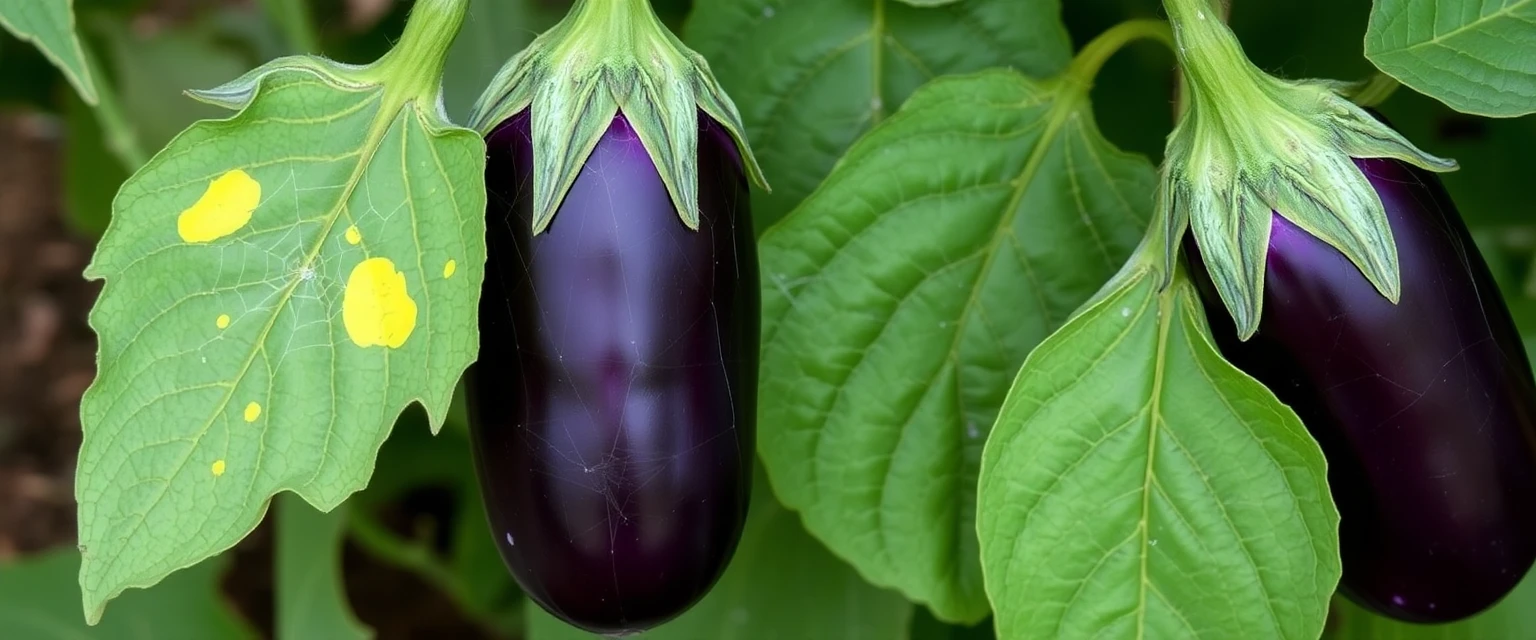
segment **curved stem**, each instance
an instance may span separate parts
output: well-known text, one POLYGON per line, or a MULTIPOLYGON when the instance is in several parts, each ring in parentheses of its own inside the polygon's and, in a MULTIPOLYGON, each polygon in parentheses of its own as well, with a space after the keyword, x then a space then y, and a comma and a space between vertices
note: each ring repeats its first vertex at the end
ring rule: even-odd
POLYGON ((103 133, 104 143, 108 149, 122 164, 129 174, 134 173, 148 161, 149 155, 144 149, 137 131, 129 121, 123 110, 112 81, 104 72, 87 37, 79 37, 79 43, 89 75, 96 79, 98 102, 92 109, 103 133))
MULTIPOLYGON (((362 550, 381 562, 413 574, 449 598, 463 612, 479 618, 482 612, 475 606, 468 587, 450 567, 441 562, 430 548, 419 543, 402 538, 377 521, 363 508, 354 508, 347 513, 347 534, 362 550)), ((483 624, 494 627, 486 620, 477 620, 483 624)))
POLYGON ((1173 33, 1168 22, 1154 19, 1134 19, 1119 23, 1099 35, 1082 48, 1066 70, 1065 77, 1075 80, 1086 87, 1090 86, 1106 61, 1122 48, 1133 41, 1141 39, 1150 39, 1161 43, 1172 51, 1176 51, 1173 33))

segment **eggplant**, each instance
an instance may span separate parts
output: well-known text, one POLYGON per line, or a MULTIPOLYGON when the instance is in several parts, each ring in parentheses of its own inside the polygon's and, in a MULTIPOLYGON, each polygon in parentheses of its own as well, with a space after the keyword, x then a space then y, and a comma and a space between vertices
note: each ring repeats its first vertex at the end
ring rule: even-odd
POLYGON ((735 551, 747 514, 754 457, 760 300, 758 266, 742 159, 726 129, 700 112, 698 153, 700 227, 693 231, 683 224, 653 161, 623 113, 614 117, 545 231, 532 234, 533 149, 526 110, 499 124, 488 135, 487 273, 479 311, 481 344, 478 361, 468 373, 469 415, 476 463, 492 531, 505 564, 530 598, 567 623, 595 633, 620 634, 643 631, 677 616, 697 602, 717 581, 735 551))
POLYGON ((1241 341, 1208 276, 1192 236, 1184 241, 1218 346, 1229 361, 1261 382, 1295 410, 1326 454, 1331 491, 1341 515, 1342 594, 1364 607, 1400 620, 1423 623, 1447 622, 1469 617, 1495 604, 1517 585, 1536 558, 1536 383, 1511 315, 1455 206, 1436 175, 1393 159, 1354 159, 1383 201, 1400 256, 1401 298, 1394 306, 1341 253, 1278 215, 1272 215, 1260 325, 1255 337, 1241 341))

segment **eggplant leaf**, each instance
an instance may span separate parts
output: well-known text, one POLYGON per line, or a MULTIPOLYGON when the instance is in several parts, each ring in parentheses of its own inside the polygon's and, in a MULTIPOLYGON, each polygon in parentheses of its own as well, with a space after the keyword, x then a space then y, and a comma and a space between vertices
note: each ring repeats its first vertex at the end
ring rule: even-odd
POLYGON ((1495 117, 1511 117, 1536 112, 1536 0, 1376 0, 1365 39, 1366 56, 1378 67, 1412 89, 1429 95, 1462 112, 1495 117))
POLYGON ((903 109, 855 144, 823 186, 761 241, 764 317, 761 397, 758 444, 775 489, 786 505, 802 512, 808 529, 875 584, 896 588, 947 621, 976 622, 986 615, 974 525, 976 476, 983 444, 1013 375, 1031 349, 1093 293, 1123 263, 1144 228, 1156 176, 1147 160, 1117 151, 1097 132, 1082 82, 1036 82, 1012 71, 995 70, 937 80, 914 94, 903 109))
POLYGON ((0 25, 17 37, 35 44, 42 52, 67 78, 86 102, 93 105, 98 101, 93 77, 76 32, 73 0, 0 0, 0 25))
POLYGON ((420 401, 437 429, 447 412, 457 379, 476 355, 475 321, 484 261, 484 144, 474 132, 449 125, 438 106, 438 71, 451 34, 452 2, 418 5, 398 48, 376 65, 352 68, 309 57, 281 58, 199 98, 239 111, 229 119, 194 123, 127 181, 115 199, 113 219, 86 275, 108 280, 89 318, 99 337, 99 374, 82 401, 83 440, 76 482, 83 561, 80 578, 87 619, 96 620, 108 600, 130 587, 144 587, 231 546, 257 525, 274 494, 289 489, 325 512, 368 483, 376 454, 400 411, 420 401))
MULTIPOLYGON (((905 640, 913 606, 898 594, 866 584, 850 567, 831 555, 803 530, 796 515, 776 502, 760 470, 755 480, 751 511, 739 546, 726 573, 704 599, 680 617, 638 637, 644 640, 781 640, 829 637, 830 633, 840 640, 905 640)), ((599 637, 569 626, 528 601, 529 640, 578 640, 599 637)))
POLYGON ((708 58, 716 77, 738 105, 756 156, 773 187, 773 193, 753 192, 753 215, 760 230, 784 216, 820 183, 857 136, 895 111, 918 86, 935 76, 1006 66, 1037 76, 1051 75, 1065 66, 1071 50, 1057 0, 968 0, 939 7, 921 8, 893 0, 717 0, 698 3, 685 31, 689 45, 708 58))
POLYGON ((318 512, 293 494, 284 494, 277 499, 277 514, 274 568, 276 637, 286 640, 343 640, 371 638, 374 634, 352 614, 343 583, 341 550, 347 506, 343 505, 329 513, 318 512))
POLYGON ((1181 273, 1160 293, 1161 273, 1141 260, 1031 354, 1014 383, 984 452, 979 488, 978 532, 982 542, 982 563, 1000 637, 1229 638, 1318 638, 1340 573, 1336 512, 1328 491, 1323 454, 1294 413, 1263 386, 1225 362, 1214 347, 1193 285, 1181 273))

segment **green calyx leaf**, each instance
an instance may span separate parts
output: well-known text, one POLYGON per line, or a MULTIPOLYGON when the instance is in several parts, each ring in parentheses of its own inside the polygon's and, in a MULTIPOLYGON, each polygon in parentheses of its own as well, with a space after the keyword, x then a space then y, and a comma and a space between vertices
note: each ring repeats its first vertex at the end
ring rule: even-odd
POLYGON ((145 587, 233 546, 259 523, 273 496, 289 490, 322 511, 330 511, 369 482, 376 453, 402 410, 420 402, 436 428, 444 422, 456 383, 476 355, 475 316, 484 266, 484 146, 477 133, 448 125, 438 103, 435 84, 467 0, 419 0, 397 50, 371 66, 353 67, 302 57, 280 59, 197 98, 239 110, 227 119, 197 122, 180 134, 123 184, 114 201, 112 220, 85 275, 107 281, 89 319, 99 338, 98 376, 81 401, 83 436, 76 480, 81 561, 79 579, 86 619, 94 624, 108 601, 130 588, 145 587))
POLYGON ((1344 96, 1346 84, 1323 80, 1283 80, 1264 73, 1247 59, 1231 30, 1207 12, 1205 0, 1171 0, 1167 3, 1179 45, 1179 57, 1187 84, 1187 107, 1169 140, 1162 180, 1159 212, 1169 223, 1164 270, 1171 274, 1184 224, 1192 228, 1212 279, 1243 340, 1256 332, 1262 310, 1263 281, 1273 214, 1280 215, 1339 250, 1354 263, 1382 295, 1395 303, 1400 295, 1397 250, 1381 199, 1352 158, 1392 158, 1432 171, 1454 171, 1456 162, 1427 154, 1344 96))
POLYGON ((704 58, 688 48, 659 21, 646 0, 577 0, 568 16, 504 66, 476 104, 469 124, 483 135, 489 135, 501 122, 529 108, 535 164, 533 234, 546 229, 587 159, 617 113, 625 115, 658 169, 682 221, 691 229, 698 229, 697 160, 698 119, 700 111, 726 128, 734 140, 752 181, 765 190, 769 188, 747 141, 737 108, 713 77, 704 58))

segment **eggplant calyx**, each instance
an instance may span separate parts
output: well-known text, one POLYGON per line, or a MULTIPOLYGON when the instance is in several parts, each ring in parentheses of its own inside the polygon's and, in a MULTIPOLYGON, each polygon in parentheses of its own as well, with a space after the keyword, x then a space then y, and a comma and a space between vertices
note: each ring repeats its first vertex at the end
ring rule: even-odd
POLYGON ((534 165, 533 234, 546 229, 588 158, 618 112, 625 115, 655 165, 684 225, 697 231, 699 223, 697 147, 700 112, 723 126, 731 134, 752 181, 767 191, 768 186, 747 141, 739 113, 728 95, 720 88, 703 57, 689 49, 658 20, 647 0, 577 0, 565 18, 505 64, 477 102, 469 125, 486 137, 500 122, 529 109, 534 165))
POLYGON ((1397 248, 1380 198, 1366 175, 1355 164, 1353 158, 1392 158, 1433 171, 1454 171, 1456 162, 1427 154, 1344 96, 1347 84, 1325 80, 1285 80, 1268 75, 1249 61, 1232 31, 1209 11, 1208 0, 1169 0, 1166 4, 1174 29, 1186 90, 1186 106, 1168 142, 1159 201, 1168 229, 1164 260, 1172 265, 1185 227, 1191 227, 1215 287, 1235 323, 1240 340, 1246 340, 1258 330, 1272 216, 1277 214, 1337 249, 1352 262, 1384 297, 1396 304, 1401 294, 1397 248))

